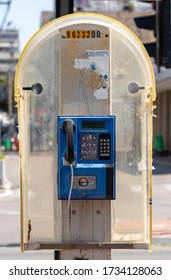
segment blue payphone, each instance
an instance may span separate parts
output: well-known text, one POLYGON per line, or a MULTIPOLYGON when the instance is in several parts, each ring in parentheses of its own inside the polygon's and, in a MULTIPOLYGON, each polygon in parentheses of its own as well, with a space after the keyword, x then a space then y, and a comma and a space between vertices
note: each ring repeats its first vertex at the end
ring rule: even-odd
POLYGON ((71 199, 74 200, 96 200, 115 199, 115 123, 115 116, 69 116, 59 116, 58 119, 58 199, 63 200, 71 199))

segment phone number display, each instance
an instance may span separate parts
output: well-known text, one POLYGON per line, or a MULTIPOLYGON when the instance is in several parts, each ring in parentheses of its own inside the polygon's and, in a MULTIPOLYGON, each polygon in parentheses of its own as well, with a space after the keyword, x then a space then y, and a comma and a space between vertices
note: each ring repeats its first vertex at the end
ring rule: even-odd
POLYGON ((86 39, 90 38, 88 39, 96 38, 96 39, 101 37, 101 32, 98 30, 67 30, 65 36, 67 37, 65 38, 72 39, 86 39))

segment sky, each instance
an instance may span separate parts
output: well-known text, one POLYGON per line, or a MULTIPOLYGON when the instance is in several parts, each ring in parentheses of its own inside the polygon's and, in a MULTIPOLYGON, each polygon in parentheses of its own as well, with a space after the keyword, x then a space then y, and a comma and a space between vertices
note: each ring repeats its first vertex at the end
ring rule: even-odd
MULTIPOLYGON (((40 27, 40 20, 41 12, 44 11, 52 11, 54 7, 54 0, 12 0, 8 15, 6 22, 7 23, 3 26, 5 27, 8 22, 11 22, 10 28, 15 28, 19 30, 20 42, 20 49, 21 51, 27 42, 31 37, 40 27)), ((1 25, 7 6, 8 5, 0 5, 0 25, 1 25)), ((0 0, 0 2, 7 2, 7 0, 0 0)))

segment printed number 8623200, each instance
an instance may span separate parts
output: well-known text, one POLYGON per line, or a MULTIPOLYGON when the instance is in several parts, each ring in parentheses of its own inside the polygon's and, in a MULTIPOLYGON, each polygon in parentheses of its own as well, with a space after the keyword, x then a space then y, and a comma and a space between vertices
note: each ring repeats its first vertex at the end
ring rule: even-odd
POLYGON ((66 38, 71 39, 85 39, 100 38, 101 36, 101 32, 98 30, 67 30, 65 36, 66 38))

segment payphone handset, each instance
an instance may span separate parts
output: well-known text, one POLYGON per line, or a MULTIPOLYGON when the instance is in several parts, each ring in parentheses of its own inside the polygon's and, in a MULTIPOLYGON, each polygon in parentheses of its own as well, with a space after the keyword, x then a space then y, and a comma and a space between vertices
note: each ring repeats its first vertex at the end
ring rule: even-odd
POLYGON ((69 116, 59 116, 58 119, 58 199, 63 200, 68 200, 69 196, 73 200, 96 200, 115 199, 115 152, 115 116, 69 116))

